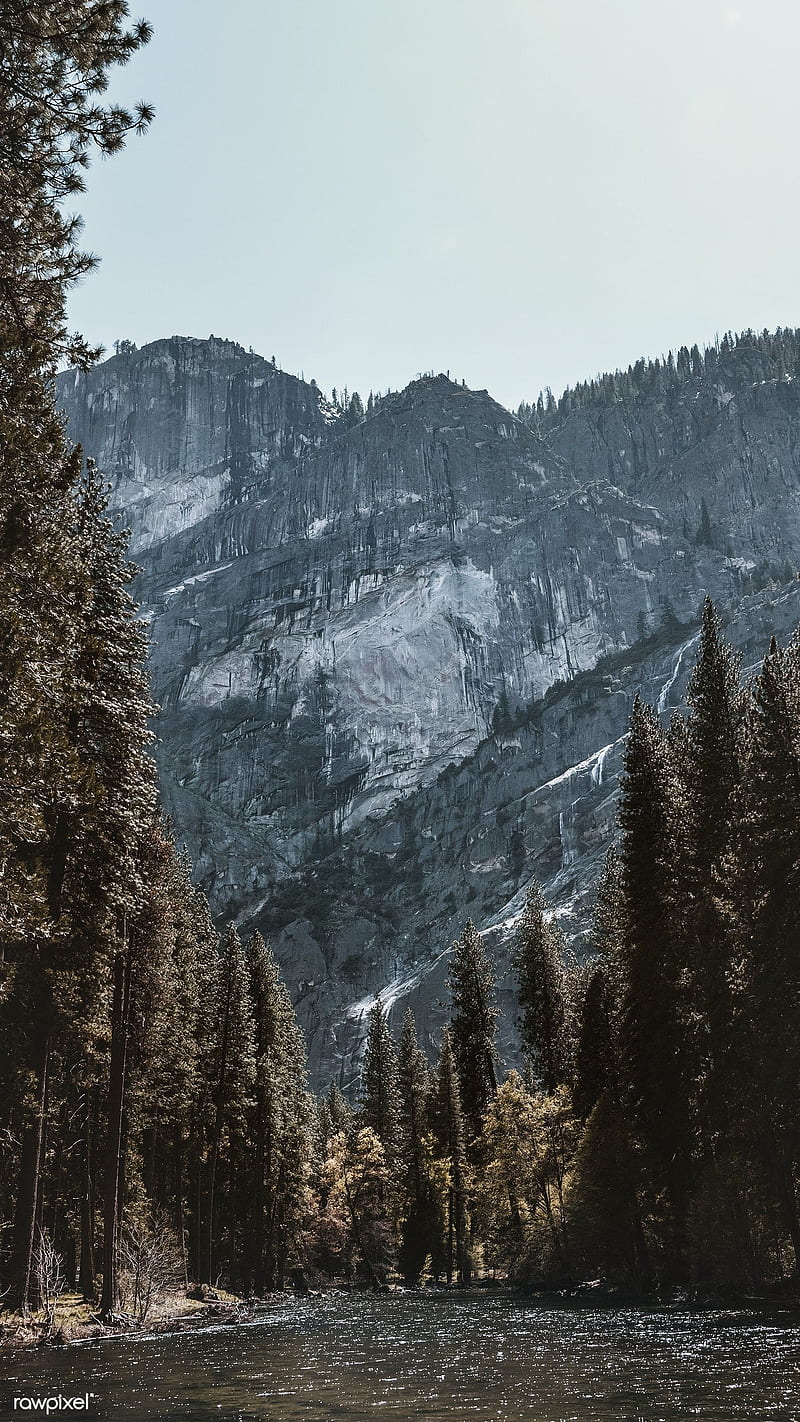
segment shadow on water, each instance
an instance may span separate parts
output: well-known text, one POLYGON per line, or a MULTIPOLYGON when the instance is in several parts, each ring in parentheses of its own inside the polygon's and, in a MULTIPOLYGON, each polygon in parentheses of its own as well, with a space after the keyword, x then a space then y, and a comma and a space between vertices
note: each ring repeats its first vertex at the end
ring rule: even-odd
POLYGON ((685 1417, 717 1422, 800 1422, 800 1320, 788 1312, 705 1311, 547 1308, 515 1298, 412 1294, 376 1298, 333 1295, 274 1306, 247 1323, 189 1333, 91 1341, 65 1350, 8 1355, 1 1362, 0 1416, 31 1414, 18 1400, 91 1395, 86 1417, 116 1422, 357 1422, 373 1418, 393 1422, 618 1422, 674 1422, 685 1417))

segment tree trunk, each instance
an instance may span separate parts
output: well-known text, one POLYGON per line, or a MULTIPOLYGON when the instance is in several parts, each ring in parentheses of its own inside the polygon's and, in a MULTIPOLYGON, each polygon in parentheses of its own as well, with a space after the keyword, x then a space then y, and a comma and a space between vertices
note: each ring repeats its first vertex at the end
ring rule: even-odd
POLYGON ((253 1273, 253 1288, 256 1296, 261 1298, 265 1289, 264 1251, 264 1213, 265 1209, 264 1188, 265 1162, 264 1104, 263 1098, 259 1100, 257 1114, 254 1169, 255 1175, 252 1206, 250 1238, 251 1242, 250 1251, 253 1273))
POLYGON ((118 1220, 122 1181, 123 1116, 124 1112, 126 1079, 127 1037, 130 997, 131 960, 127 943, 115 955, 112 1018, 112 1029, 107 1138, 104 1189, 103 1285, 101 1303, 101 1316, 107 1320, 114 1314, 118 1301, 118 1220))
POLYGON ((449 1186, 448 1193, 447 1234, 447 1247, 446 1278, 448 1286, 452 1284, 453 1276, 455 1213, 454 1192, 453 1187, 449 1186))
POLYGON ((81 1156, 81 1238, 78 1286, 85 1301, 94 1300, 95 1290, 94 1238, 94 1215, 95 1207, 92 1114, 90 1107, 90 1095, 87 1090, 84 1107, 84 1125, 81 1156))
POLYGON ((180 1244, 184 1278, 184 1286, 188 1291, 189 1281, 188 1259, 184 1207, 184 1146, 183 1133, 180 1124, 176 1123, 174 1127, 173 1142, 173 1159, 174 1221, 180 1244))
POLYGON ((48 1083, 50 1048, 50 1037, 48 1032, 40 1044, 37 1072, 37 1104, 35 1118, 26 1130, 23 1139, 19 1175, 14 1236, 14 1253, 12 1267, 12 1299, 24 1317, 28 1317, 36 1224, 39 1201, 48 1083))
POLYGON ((219 1121, 215 1124, 214 1136, 209 1165, 207 1199, 206 1206, 207 1210, 206 1229, 206 1248, 205 1252, 207 1267, 202 1271, 205 1276, 203 1282, 214 1283, 215 1244, 214 1226, 216 1183, 219 1153, 219 1146, 221 1127, 219 1121))

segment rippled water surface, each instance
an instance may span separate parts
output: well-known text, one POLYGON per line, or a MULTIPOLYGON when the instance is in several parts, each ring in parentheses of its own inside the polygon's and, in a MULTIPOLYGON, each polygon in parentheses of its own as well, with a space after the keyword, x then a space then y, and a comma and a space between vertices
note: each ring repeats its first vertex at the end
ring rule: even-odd
POLYGON ((93 1393, 88 1413, 50 1412, 50 1417, 86 1416, 103 1419, 223 1422, 351 1422, 355 1419, 445 1419, 454 1422, 665 1422, 692 1417, 712 1422, 800 1422, 800 1319, 788 1313, 546 1309, 514 1298, 399 1294, 383 1298, 336 1296, 287 1303, 261 1314, 256 1321, 189 1334, 91 1342, 59 1352, 6 1356, 0 1363, 0 1416, 15 1415, 13 1397, 93 1393))

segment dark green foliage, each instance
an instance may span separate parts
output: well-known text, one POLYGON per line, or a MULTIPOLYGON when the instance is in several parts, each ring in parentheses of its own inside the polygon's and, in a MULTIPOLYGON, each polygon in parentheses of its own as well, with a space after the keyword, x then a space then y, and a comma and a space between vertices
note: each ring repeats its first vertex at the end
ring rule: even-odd
POLYGON ((333 1131, 349 1133, 354 1124, 354 1114, 335 1081, 331 1086, 325 1103, 328 1111, 333 1131))
POLYGON ((519 1000, 522 1010, 521 1032, 523 1047, 530 1062, 533 1075, 550 1094, 559 1086, 571 1082, 573 1047, 564 960, 566 944, 556 925, 546 918, 544 901, 538 884, 530 891, 517 933, 514 963, 519 977, 519 1000))
POLYGON ((546 400, 540 395, 535 406, 523 401, 517 412, 518 418, 544 435, 576 413, 615 403, 635 409, 647 401, 689 399, 707 395, 715 401, 719 384, 736 392, 764 382, 779 382, 796 373, 800 364, 800 330, 779 329, 774 332, 746 330, 735 336, 729 332, 702 353, 696 345, 690 350, 681 346, 676 356, 669 352, 667 358, 648 361, 640 359, 625 370, 605 374, 566 390, 557 404, 548 390, 546 400))
POLYGON ((636 1195, 636 1166, 631 1146, 628 1123, 611 1091, 605 1089, 598 1097, 584 1128, 575 1160, 570 1202, 571 1215, 574 1226, 574 1245, 586 1276, 601 1276, 641 1290, 651 1283, 645 1243, 636 1195))
MULTIPOLYGON (((138 843, 152 809, 152 781, 143 759, 149 703, 142 671, 144 646, 125 587, 130 578, 122 541, 104 520, 102 491, 91 473, 80 490, 81 456, 67 450, 50 383, 61 356, 85 363, 92 355, 85 343, 65 333, 66 290, 94 264, 76 245, 80 220, 64 216, 63 201, 82 188, 82 172, 93 149, 108 155, 121 147, 127 132, 150 122, 146 105, 133 114, 97 103, 112 66, 124 62, 150 35, 145 23, 125 31, 125 3, 76 0, 61 6, 8 2, 0 15, 0 363, 0 796, 0 860, 10 892, 0 924, 7 967, 10 1015, 25 1001, 27 1022, 19 1042, 27 1083, 16 1127, 21 1133, 14 1206, 13 1293, 24 1311, 29 1303, 32 1251, 59 1081, 67 1066, 64 1045, 82 1035, 75 1024, 103 1012, 98 982, 115 960, 115 1042, 106 1149, 106 1195, 119 1185, 119 1133, 111 1110, 124 1086, 124 987, 128 954, 124 921, 136 897, 138 843)), ((55 1187, 64 1186, 65 1155, 55 1146, 55 1187)))
POLYGON ((690 854, 696 879, 710 881, 714 866, 719 866, 730 847, 733 801, 741 780, 743 749, 742 739, 744 702, 739 683, 740 657, 722 640, 720 619, 709 598, 705 601, 698 658, 687 688, 688 717, 686 722, 690 771, 685 783, 690 796, 691 838, 690 854))
POLYGON ((255 1075, 252 1112, 247 1135, 251 1165, 245 1187, 246 1245, 240 1270, 247 1283, 251 1278, 256 1295, 282 1285, 287 1261, 296 1258, 311 1142, 311 1104, 305 1076, 305 1043, 276 960, 258 932, 248 943, 247 955, 255 1034, 255 1075))
POLYGON ((25 1312, 33 1299, 32 1252, 37 1230, 44 1228, 64 1262, 68 1281, 92 1298, 99 1268, 103 1275, 102 1312, 113 1317, 120 1297, 119 1241, 155 1218, 166 1222, 197 1279, 223 1267, 231 1281, 242 1277, 246 1242, 256 1283, 277 1280, 297 1243, 307 1204, 310 1105, 305 1086, 303 1041, 273 959, 257 939, 246 964, 235 929, 228 933, 221 953, 206 904, 158 816, 150 744, 146 633, 130 595, 126 540, 106 518, 106 490, 93 467, 68 448, 53 403, 52 378, 62 358, 86 365, 95 353, 64 325, 67 289, 95 264, 77 245, 80 220, 64 216, 64 202, 80 190, 90 153, 112 154, 152 117, 146 104, 131 111, 99 102, 111 68, 126 61, 150 36, 146 21, 127 29, 125 0, 69 0, 57 5, 8 2, 0 15, 0 438, 0 955, 0 1136, 0 1289, 25 1312))
POLYGON ((391 1165, 396 1158, 399 1134, 399 1109, 397 1053, 388 1029, 388 1022, 379 996, 368 1012, 366 1041, 361 1078, 361 1126, 371 1128, 383 1145, 387 1161, 391 1165))
POLYGON ((249 977, 240 938, 235 927, 231 925, 226 933, 211 990, 214 1009, 214 1020, 206 1067, 211 1086, 208 1107, 204 1202, 205 1253, 200 1254, 201 1280, 209 1283, 216 1277, 219 1249, 218 1216, 224 1203, 227 1220, 227 1254, 229 1260, 235 1258, 238 1247, 240 1173, 243 1169, 243 1154, 249 1114, 252 1109, 256 1070, 256 1045, 249 977), (220 1181, 220 1165, 224 1173, 220 1181))
POLYGON ((666 736, 652 711, 638 701, 633 711, 620 803, 620 874, 610 864, 600 889, 593 938, 601 957, 583 1000, 576 1065, 575 1107, 588 1120, 576 1163, 574 1204, 579 1226, 599 1245, 616 1218, 603 1250, 628 1277, 711 1281, 752 1287, 781 1274, 786 1250, 799 1257, 797 1100, 800 1083, 797 879, 800 860, 800 773, 797 750, 800 725, 797 643, 782 653, 773 643, 758 681, 746 696, 740 688, 738 659, 722 639, 718 615, 706 603, 697 663, 688 686, 689 716, 674 716, 666 736), (617 1139, 616 1165, 603 1144, 617 1139))
POLYGON ((669 1230, 681 1234, 688 1206, 691 1147, 686 1063, 681 1052, 682 1038, 679 1006, 681 905, 676 894, 675 864, 680 852, 680 811, 679 792, 666 740, 654 711, 637 698, 632 713, 619 805, 621 878, 625 919, 621 950, 625 986, 622 1009, 622 1048, 633 1116, 653 1190, 666 1189, 670 1210, 669 1230))
POLYGON ((449 1040, 457 1069, 465 1121, 469 1136, 478 1137, 484 1112, 496 1089, 495 1052, 496 1016, 494 976, 480 936, 472 921, 468 919, 461 938, 454 942, 448 980, 451 994, 452 1014, 449 1040))
POLYGON ((418 1045, 413 1014, 409 1011, 405 1016, 398 1054, 398 1086, 400 1106, 399 1160, 401 1169, 402 1213, 399 1264, 404 1277, 408 1283, 417 1283, 428 1255, 436 1252, 436 1243, 442 1226, 432 1171, 431 1148, 428 1129, 432 1086, 427 1059, 418 1045))
POLYGON ((97 101, 108 85, 109 69, 124 63, 150 38, 150 26, 144 21, 125 29, 129 6, 121 0, 63 0, 60 4, 5 0, 0 21, 0 163, 4 176, 0 206, 0 342, 28 363, 48 369, 61 354, 84 361, 93 354, 79 338, 66 338, 63 306, 66 290, 95 265, 95 259, 77 249, 80 219, 65 215, 64 203, 84 188, 83 173, 94 150, 108 156, 121 149, 129 132, 145 130, 154 113, 148 104, 138 104, 133 112, 97 101))
POLYGON ((575 1056, 574 1101, 576 1111, 582 1119, 587 1119, 600 1097, 616 1085, 617 1070, 615 1036, 613 1019, 615 1006, 607 968, 599 963, 589 976, 581 1008, 575 1056))
POLYGON ((734 945, 723 896, 724 881, 735 842, 735 816, 742 780, 744 751, 743 698, 739 683, 740 659, 723 640, 719 616, 708 598, 705 605, 697 662, 686 691, 689 713, 680 736, 673 737, 673 755, 681 781, 684 822, 681 898, 691 909, 682 919, 686 939, 682 954, 688 1003, 684 1013, 687 1053, 693 1056, 691 1068, 695 1116, 711 1134, 725 1130, 730 1103, 731 1044, 730 1031, 731 1016, 730 985, 734 945))
POLYGON ((747 1079, 753 1083, 745 1101, 744 1126, 763 1165, 765 1182, 791 1240, 797 1268, 800 1273, 800 1230, 797 1177, 800 1166, 800 1130, 797 1107, 800 1084, 800 899, 800 647, 797 636, 784 652, 773 643, 754 687, 748 723, 738 860, 739 880, 735 896, 737 940, 741 955, 733 1040, 737 1059, 747 1062, 747 1079))
POLYGON ((442 1263, 448 1284, 452 1283, 455 1275, 461 1283, 469 1282, 471 1267, 467 1243, 467 1167, 465 1141, 465 1124, 457 1061, 452 1047, 450 1031, 446 1027, 442 1038, 432 1116, 437 1148, 447 1167, 446 1200, 443 1249, 443 1261, 434 1256, 434 1269, 442 1263))

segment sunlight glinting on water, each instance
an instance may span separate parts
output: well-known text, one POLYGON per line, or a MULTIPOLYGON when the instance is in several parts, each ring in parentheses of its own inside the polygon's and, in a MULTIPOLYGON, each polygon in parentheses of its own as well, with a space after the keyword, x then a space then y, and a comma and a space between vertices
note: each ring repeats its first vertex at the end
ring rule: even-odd
POLYGON ((706 1422, 796 1422, 800 1415, 800 1321, 788 1314, 765 1317, 754 1313, 546 1309, 505 1297, 441 1293, 381 1297, 334 1295, 269 1308, 248 1323, 188 1333, 92 1342, 57 1353, 18 1356, 13 1377, 0 1387, 0 1404, 22 1386, 38 1394, 92 1385, 94 1418, 135 1422, 344 1422, 376 1416, 391 1422, 435 1422, 465 1418, 473 1422, 674 1422, 697 1417, 706 1422))

